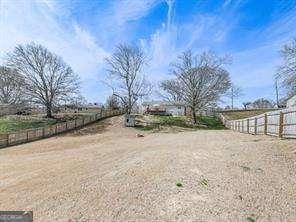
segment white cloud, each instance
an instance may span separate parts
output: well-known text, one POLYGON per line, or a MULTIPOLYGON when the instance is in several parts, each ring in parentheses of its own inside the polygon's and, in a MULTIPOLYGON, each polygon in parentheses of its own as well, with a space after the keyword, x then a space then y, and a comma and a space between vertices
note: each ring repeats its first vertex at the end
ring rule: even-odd
POLYGON ((0 58, 4 58, 6 53, 14 48, 18 44, 25 44, 33 41, 42 44, 50 50, 63 57, 64 61, 72 67, 75 72, 79 74, 83 82, 88 81, 97 81, 98 77, 98 72, 101 70, 103 61, 108 54, 96 41, 95 37, 93 35, 70 18, 62 19, 56 16, 60 13, 64 15, 61 10, 66 10, 59 8, 56 2, 47 0, 39 1, 28 0, 20 1, 11 1, 5 0, 0 2, 1 11, 0 26, 1 33, 0 36, 0 58))
POLYGON ((142 1, 136 0, 116 0, 118 1, 114 1, 113 5, 112 16, 114 19, 117 25, 121 26, 125 24, 127 22, 137 20, 143 17, 148 14, 149 11, 162 1, 163 0, 140 0, 142 1))
POLYGON ((167 77, 168 72, 169 68, 169 64, 176 59, 178 52, 176 47, 177 35, 178 30, 176 26, 173 21, 174 21, 174 12, 173 14, 174 6, 174 0, 166 0, 167 10, 167 17, 165 23, 150 36, 150 38, 141 40, 141 45, 148 56, 150 61, 149 62, 149 66, 147 71, 151 80, 156 82, 163 79, 167 77))
MULTIPOLYGON (((137 33, 132 33, 134 21, 144 18, 160 3, 167 7, 167 17, 163 24, 150 35, 139 41, 150 59, 147 74, 150 79, 157 81, 168 77, 169 64, 174 61, 179 53, 190 48, 198 52, 209 49, 216 50, 221 48, 225 51, 229 45, 225 45, 233 30, 239 22, 238 9, 245 1, 225 0, 213 14, 206 14, 199 11, 183 19, 179 18, 180 23, 175 23, 174 12, 175 0, 116 0, 107 2, 104 6, 105 8, 92 9, 90 16, 93 25, 88 27, 72 19, 71 12, 77 6, 70 1, 40 0, 20 0, 16 1, 0 0, 0 59, 17 44, 22 44, 34 41, 40 43, 59 55, 81 76, 84 82, 84 89, 88 97, 92 97, 90 91, 90 82, 92 82, 91 87, 95 87, 95 83, 104 78, 103 61, 115 44, 133 39, 137 33), (94 27, 90 31, 89 27, 94 27)), ((274 21, 268 27, 258 31, 248 32, 248 36, 252 39, 253 49, 233 53, 234 62, 230 69, 234 80, 238 84, 246 88, 255 87, 270 87, 272 83, 272 77, 279 59, 277 52, 282 42, 296 34, 295 27, 296 21, 295 10, 291 10, 286 16, 274 21)), ((102 94, 106 95, 105 90, 102 94)))

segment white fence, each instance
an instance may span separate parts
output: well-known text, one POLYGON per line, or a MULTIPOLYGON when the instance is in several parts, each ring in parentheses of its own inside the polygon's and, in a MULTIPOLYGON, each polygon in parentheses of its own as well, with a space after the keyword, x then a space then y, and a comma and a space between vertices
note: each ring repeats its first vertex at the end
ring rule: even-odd
POLYGON ((281 138, 296 138, 296 107, 280 110, 269 112, 256 116, 248 118, 236 120, 229 120, 221 114, 222 121, 226 127, 243 133, 247 133, 257 135, 266 135, 277 136, 281 138))

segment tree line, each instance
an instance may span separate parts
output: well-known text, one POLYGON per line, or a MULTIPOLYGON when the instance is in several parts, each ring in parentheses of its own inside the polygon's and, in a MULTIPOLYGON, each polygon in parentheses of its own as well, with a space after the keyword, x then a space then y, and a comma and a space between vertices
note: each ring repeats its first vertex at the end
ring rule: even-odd
POLYGON ((51 52, 41 45, 32 43, 25 45, 19 45, 11 52, 7 54, 6 60, 6 64, 0 68, 1 75, 0 82, 1 89, 0 98, 0 102, 3 103, 16 105, 35 104, 45 107, 46 111, 46 116, 50 119, 53 115, 53 109, 59 105, 63 101, 72 99, 79 96, 79 90, 80 84, 78 75, 74 73, 71 67, 64 62, 62 58, 51 52))
MULTIPOLYGON (((7 104, 37 104, 46 108, 46 116, 50 118, 53 116, 53 109, 58 106, 64 101, 76 101, 81 100, 80 87, 80 80, 78 76, 69 65, 64 62, 63 59, 43 46, 35 43, 16 46, 13 51, 9 52, 6 57, 5 65, 0 67, 0 102, 7 104)), ((209 51, 198 54, 188 50, 180 54, 175 62, 170 65, 170 78, 160 82, 157 88, 163 98, 170 101, 181 102, 185 105, 190 108, 193 123, 197 123, 196 112, 209 107, 216 107, 222 96, 230 97, 232 109, 234 99, 241 95, 241 89, 232 83, 227 67, 231 62, 230 56, 219 56, 214 52, 209 51)), ((127 114, 131 113, 140 99, 150 95, 154 86, 147 80, 145 73, 145 69, 148 64, 148 59, 142 49, 134 45, 123 44, 119 44, 111 56, 106 58, 108 78, 107 84, 113 90, 112 94, 107 101, 107 106, 117 107, 122 106, 127 114)), ((296 38, 290 43, 284 45, 281 51, 283 61, 275 76, 277 89, 280 86, 284 86, 286 91, 286 95, 292 95, 296 93, 296 38)), ((265 103, 264 98, 255 102, 254 106, 265 103)), ((244 106, 248 106, 247 102, 244 106)))

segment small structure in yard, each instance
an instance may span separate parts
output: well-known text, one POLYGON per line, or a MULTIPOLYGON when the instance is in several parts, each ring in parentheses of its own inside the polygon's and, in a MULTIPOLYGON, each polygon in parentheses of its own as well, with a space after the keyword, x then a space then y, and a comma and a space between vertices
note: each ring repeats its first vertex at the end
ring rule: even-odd
POLYGON ((187 113, 187 109, 186 105, 180 102, 159 101, 153 101, 151 102, 143 102, 142 105, 142 112, 146 114, 163 115, 181 116, 185 116, 187 113))
POLYGON ((296 107, 296 95, 295 95, 291 97, 287 100, 287 108, 294 107, 296 107))
POLYGON ((135 127, 136 123, 136 116, 132 114, 126 114, 124 117, 124 126, 129 127, 135 127))

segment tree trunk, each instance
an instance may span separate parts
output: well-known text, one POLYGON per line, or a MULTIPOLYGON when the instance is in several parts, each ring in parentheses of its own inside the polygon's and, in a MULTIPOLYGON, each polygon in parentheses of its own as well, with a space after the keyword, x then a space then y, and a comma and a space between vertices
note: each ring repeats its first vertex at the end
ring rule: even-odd
POLYGON ((193 108, 190 110, 192 111, 191 116, 192 114, 192 121, 194 125, 198 123, 197 122, 196 110, 197 109, 193 108))
POLYGON ((232 104, 232 111, 234 109, 234 105, 233 96, 231 100, 232 104))
POLYGON ((52 118, 53 117, 52 114, 52 106, 51 105, 47 105, 46 108, 46 114, 47 112, 46 117, 48 118, 52 118))

